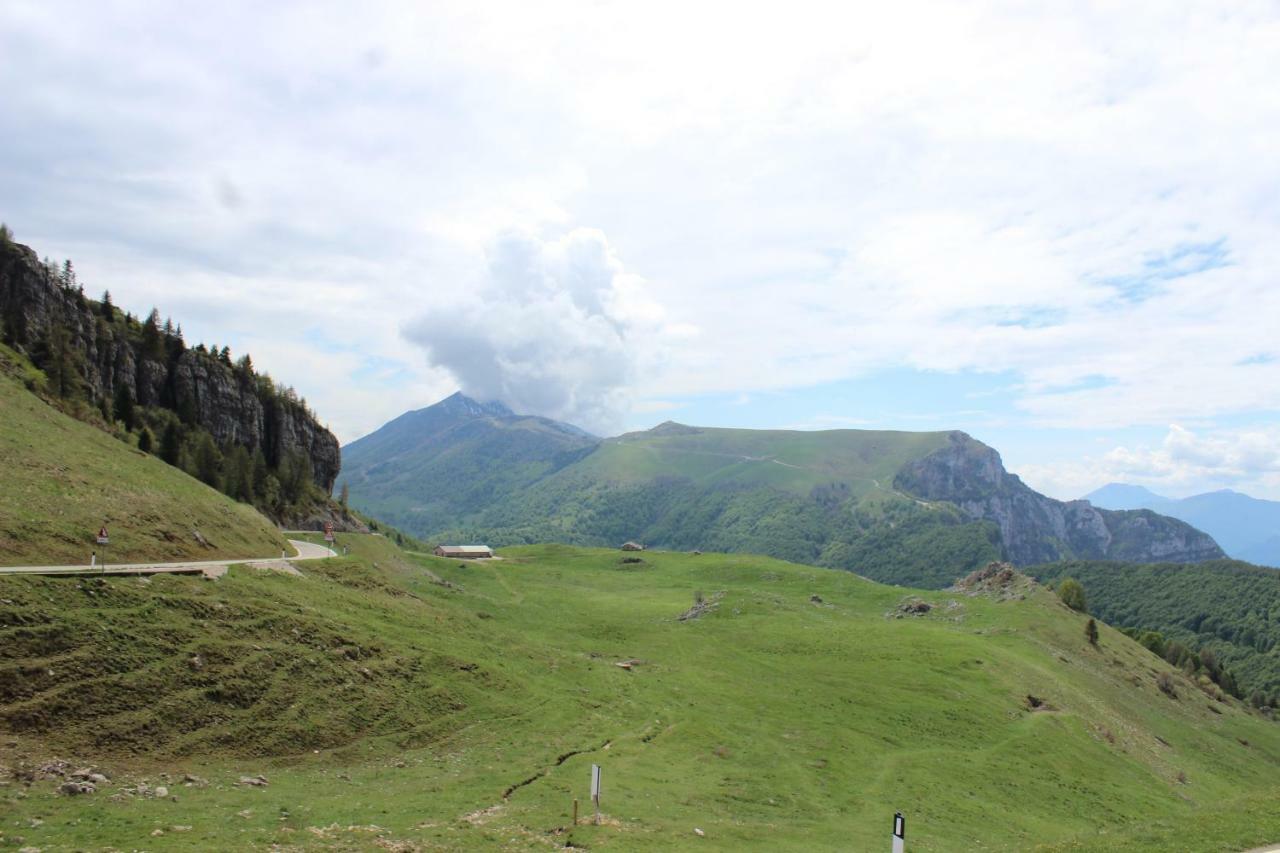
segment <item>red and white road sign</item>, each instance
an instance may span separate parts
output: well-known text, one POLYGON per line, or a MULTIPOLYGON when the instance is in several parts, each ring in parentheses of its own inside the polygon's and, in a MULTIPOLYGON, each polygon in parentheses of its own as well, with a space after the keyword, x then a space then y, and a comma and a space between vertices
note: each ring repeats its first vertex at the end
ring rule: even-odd
POLYGON ((109 543, 109 538, 107 529, 104 524, 99 531, 96 538, 97 544, 101 545, 105 545, 109 543))
POLYGON ((334 527, 332 521, 326 521, 324 524, 324 537, 326 541, 333 542, 335 538, 334 535, 334 527))

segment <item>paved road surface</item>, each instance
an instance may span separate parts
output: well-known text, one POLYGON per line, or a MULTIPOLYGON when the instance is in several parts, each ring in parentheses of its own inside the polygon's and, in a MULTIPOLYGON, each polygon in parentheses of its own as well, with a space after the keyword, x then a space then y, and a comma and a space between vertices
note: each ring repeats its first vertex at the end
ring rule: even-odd
POLYGON ((290 544, 295 548, 296 554, 283 559, 279 557, 157 563, 108 564, 105 573, 101 566, 91 569, 85 565, 53 566, 24 566, 0 567, 0 574, 83 575, 141 575, 165 573, 189 574, 200 573, 210 577, 218 577, 225 573, 230 566, 242 564, 297 573, 290 561, 324 558, 337 555, 334 551, 326 547, 299 540, 289 539, 290 544))

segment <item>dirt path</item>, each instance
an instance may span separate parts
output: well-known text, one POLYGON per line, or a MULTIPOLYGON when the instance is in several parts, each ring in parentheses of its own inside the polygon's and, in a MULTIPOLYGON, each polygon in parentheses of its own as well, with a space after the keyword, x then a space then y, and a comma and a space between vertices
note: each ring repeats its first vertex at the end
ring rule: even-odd
POLYGON ((290 561, 327 558, 336 555, 334 551, 326 547, 303 541, 289 539, 296 553, 290 556, 230 559, 225 560, 154 563, 109 564, 92 568, 85 565, 43 566, 18 566, 0 567, 0 574, 73 575, 115 575, 192 574, 199 573, 209 577, 220 577, 233 565, 249 565, 261 568, 300 574, 290 561))

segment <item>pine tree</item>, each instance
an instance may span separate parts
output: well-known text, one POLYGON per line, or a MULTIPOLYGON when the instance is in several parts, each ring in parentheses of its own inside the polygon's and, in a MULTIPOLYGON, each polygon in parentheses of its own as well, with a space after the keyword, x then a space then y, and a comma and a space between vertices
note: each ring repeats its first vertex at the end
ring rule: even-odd
POLYGON ((154 436, 149 428, 144 427, 139 435, 138 446, 139 450, 146 453, 153 453, 155 442, 154 436))
POLYGON ((194 463, 196 476, 201 480, 212 487, 220 489, 222 478, 222 457, 209 433, 201 431, 196 441, 194 451, 194 463))
POLYGON ((165 343, 161 330, 158 311, 154 307, 143 323, 141 341, 141 353, 143 358, 159 362, 165 359, 165 343))
POLYGON ((160 455, 165 462, 176 467, 180 464, 182 443, 180 430, 176 422, 170 421, 167 425, 162 437, 160 455))
POLYGON ((50 389, 59 396, 65 398, 72 396, 80 388, 80 379, 77 367, 77 359, 67 329, 59 322, 54 322, 49 327, 35 360, 38 367, 45 371, 50 389))
POLYGON ((1085 635, 1090 645, 1097 646, 1099 638, 1099 631, 1095 620, 1091 617, 1087 622, 1085 628, 1085 635))
POLYGON ((119 383, 116 388, 114 397, 113 412, 115 420, 121 423, 129 432, 135 428, 135 415, 133 395, 125 383, 119 383))
POLYGON ((68 259, 64 261, 60 275, 61 283, 64 288, 70 289, 75 288, 77 284, 75 271, 71 261, 68 259))
POLYGON ((348 483, 344 482, 341 487, 340 493, 339 502, 344 509, 348 508, 349 494, 349 487, 348 483))
POLYGON ((111 301, 109 290, 103 292, 101 303, 101 312, 103 317, 110 322, 115 319, 114 307, 111 301))
POLYGON ((6 223, 0 222, 0 246, 10 246, 13 242, 13 233, 11 229, 6 223))

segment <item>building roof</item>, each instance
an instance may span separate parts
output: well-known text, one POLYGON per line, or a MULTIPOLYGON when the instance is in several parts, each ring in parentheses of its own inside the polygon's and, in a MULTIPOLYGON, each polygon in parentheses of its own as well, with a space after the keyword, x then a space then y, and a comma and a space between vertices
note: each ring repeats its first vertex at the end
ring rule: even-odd
POLYGON ((439 545, 438 549, 452 553, 467 554, 492 553, 492 549, 488 546, 484 545, 439 545))

